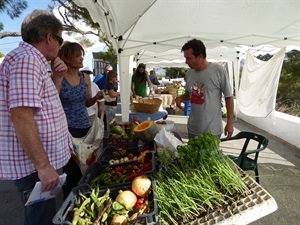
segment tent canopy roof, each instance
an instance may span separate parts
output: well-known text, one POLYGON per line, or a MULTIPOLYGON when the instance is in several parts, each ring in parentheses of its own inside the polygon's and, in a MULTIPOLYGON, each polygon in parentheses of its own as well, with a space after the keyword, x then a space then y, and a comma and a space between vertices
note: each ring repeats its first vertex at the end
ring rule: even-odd
MULTIPOLYGON (((300 13, 299 8, 300 4, 299 0, 274 1, 248 0, 241 0, 237 1, 231 0, 134 0, 103 0, 99 1, 73 0, 78 6, 86 7, 90 13, 93 20, 99 23, 101 27, 107 34, 119 53, 127 55, 144 55, 138 59, 142 60, 143 56, 147 56, 156 53, 157 58, 162 57, 157 54, 171 50, 177 50, 178 56, 181 48, 184 43, 193 38, 198 38, 202 40, 208 50, 221 46, 234 49, 233 53, 228 51, 224 54, 214 55, 207 54, 209 58, 216 57, 236 57, 236 48, 242 45, 244 46, 255 47, 263 45, 270 45, 276 47, 284 47, 290 45, 300 46, 300 40, 299 32, 300 28, 300 13)), ((168 57, 162 60, 174 60, 174 55, 169 54, 168 57)), ((182 60, 182 53, 180 57, 182 60)))

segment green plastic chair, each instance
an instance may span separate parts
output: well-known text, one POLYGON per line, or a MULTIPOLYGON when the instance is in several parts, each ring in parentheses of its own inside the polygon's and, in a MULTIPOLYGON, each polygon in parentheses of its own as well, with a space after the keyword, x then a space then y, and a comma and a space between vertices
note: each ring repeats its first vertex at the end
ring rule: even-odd
POLYGON ((242 131, 228 139, 226 138, 221 138, 221 142, 223 142, 233 140, 245 139, 241 152, 238 156, 232 155, 228 155, 228 157, 234 161, 243 171, 255 170, 256 182, 259 183, 259 178, 257 162, 258 160, 259 152, 263 150, 267 147, 269 140, 265 137, 261 135, 252 132, 242 131), (250 142, 257 142, 257 148, 255 149, 248 149, 248 146, 250 142))

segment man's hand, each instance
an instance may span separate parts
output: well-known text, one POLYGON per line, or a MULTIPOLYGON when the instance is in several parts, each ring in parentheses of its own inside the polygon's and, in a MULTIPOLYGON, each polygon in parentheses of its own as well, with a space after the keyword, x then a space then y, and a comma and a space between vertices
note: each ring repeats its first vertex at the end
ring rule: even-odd
POLYGON ((224 135, 228 138, 230 138, 232 135, 234 130, 233 125, 232 123, 227 123, 224 129, 224 135))
POLYGON ((179 97, 176 97, 175 100, 176 106, 180 109, 184 111, 184 107, 182 107, 181 103, 185 102, 179 97))
POLYGON ((55 188, 56 188, 59 183, 59 176, 57 172, 53 167, 49 165, 45 168, 41 169, 38 169, 38 176, 40 180, 42 185, 42 190, 40 191, 44 192, 49 191, 55 188))

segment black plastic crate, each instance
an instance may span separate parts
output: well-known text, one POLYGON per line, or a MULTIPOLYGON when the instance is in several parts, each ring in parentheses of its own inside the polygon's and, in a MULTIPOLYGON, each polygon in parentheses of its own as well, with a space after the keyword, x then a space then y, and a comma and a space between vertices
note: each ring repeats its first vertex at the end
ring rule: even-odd
POLYGON ((154 152, 155 154, 157 151, 157 146, 154 140, 152 141, 144 142, 143 141, 141 145, 139 145, 139 148, 142 149, 150 150, 154 152))
POLYGON ((133 161, 122 163, 123 164, 104 165, 100 162, 94 162, 88 169, 81 179, 80 178, 79 184, 85 184, 92 185, 94 179, 98 178, 97 184, 103 188, 118 185, 122 185, 130 183, 137 176, 146 174, 148 175, 153 173, 156 169, 156 165, 153 152, 147 152, 145 159, 143 163, 143 167, 139 170, 134 166, 139 165, 140 161, 133 161), (126 176, 123 179, 122 175, 126 176))
POLYGON ((109 147, 104 148, 101 155, 98 157, 97 161, 99 161, 102 165, 121 164, 129 162, 131 162, 138 159, 138 157, 142 155, 144 151, 142 150, 147 150, 147 152, 145 156, 146 158, 151 160, 154 161, 154 155, 153 157, 154 150, 150 151, 150 147, 140 148, 137 147, 133 148, 128 148, 112 146, 107 146, 109 147), (126 161, 123 160, 127 157, 126 161))
POLYGON ((86 184, 82 184, 72 189, 68 196, 64 201, 60 208, 57 212, 52 221, 54 223, 52 224, 61 225, 72 225, 71 220, 72 222, 72 216, 71 218, 70 212, 74 209, 79 193, 80 192, 85 195, 88 195, 91 191, 92 190, 90 186, 86 184))
MULTIPOLYGON (((90 186, 85 184, 86 185, 80 185, 74 188, 65 200, 56 214, 52 220, 53 224, 60 225, 72 225, 71 223, 73 214, 72 211, 76 205, 77 199, 80 192, 88 197, 92 190, 90 186)), ((157 200, 153 189, 149 195, 149 199, 150 203, 149 211, 143 214, 138 216, 136 224, 154 225, 158 224, 158 213, 157 200)), ((115 199, 118 194, 120 190, 131 190, 131 183, 121 186, 110 187, 110 198, 115 199)), ((107 189, 100 189, 100 195, 103 195, 107 189)), ((152 187, 153 187, 153 179, 151 176, 150 178, 152 181, 152 187)))
POLYGON ((109 146, 123 147, 126 148, 138 147, 138 142, 140 141, 136 138, 117 138, 111 137, 113 136, 108 133, 105 133, 102 141, 103 145, 103 148, 105 148, 109 146))

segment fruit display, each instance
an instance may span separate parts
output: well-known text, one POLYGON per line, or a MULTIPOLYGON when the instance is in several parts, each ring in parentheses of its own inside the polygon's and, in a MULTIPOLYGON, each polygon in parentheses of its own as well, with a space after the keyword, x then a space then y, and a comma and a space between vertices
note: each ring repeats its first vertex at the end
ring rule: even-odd
POLYGON ((138 121, 128 122, 122 122, 118 121, 115 119, 113 119, 109 125, 110 127, 110 135, 114 138, 129 138, 134 137, 134 129, 139 123, 138 121))
POLYGON ((143 141, 149 141, 153 140, 156 135, 159 131, 157 127, 155 122, 151 120, 146 120, 137 125, 134 129, 135 136, 139 139, 143 141))
POLYGON ((110 133, 105 133, 103 139, 103 148, 110 146, 131 147, 137 147, 138 145, 138 140, 135 136, 134 129, 139 123, 138 121, 128 122, 124 122, 116 121, 114 118, 110 124, 110 133))

